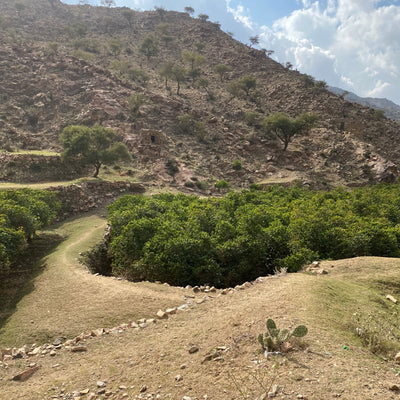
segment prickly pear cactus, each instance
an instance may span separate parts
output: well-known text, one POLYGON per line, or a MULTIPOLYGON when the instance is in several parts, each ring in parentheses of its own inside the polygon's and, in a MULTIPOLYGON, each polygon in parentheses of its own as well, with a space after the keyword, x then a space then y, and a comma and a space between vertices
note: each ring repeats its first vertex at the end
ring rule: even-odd
POLYGON ((300 325, 296 327, 292 334, 292 336, 297 337, 303 337, 308 333, 308 329, 307 327, 303 325, 300 325))
POLYGON ((264 351, 278 351, 282 350, 283 344, 289 341, 291 337, 304 337, 308 332, 307 326, 301 325, 296 327, 292 333, 287 329, 277 329, 275 322, 271 319, 267 319, 266 324, 267 331, 263 334, 259 334, 258 340, 262 347, 264 351))

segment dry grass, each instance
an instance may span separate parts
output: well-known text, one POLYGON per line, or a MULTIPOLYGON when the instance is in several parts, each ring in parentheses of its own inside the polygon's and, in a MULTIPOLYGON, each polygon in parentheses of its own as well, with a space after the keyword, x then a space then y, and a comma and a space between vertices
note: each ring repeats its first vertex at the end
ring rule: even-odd
MULTIPOLYGON (((351 315, 355 305, 369 311, 376 307, 375 296, 381 296, 382 290, 375 283, 399 278, 400 260, 373 258, 361 258, 323 264, 329 271, 329 275, 317 276, 302 273, 269 277, 248 289, 224 296, 217 297, 139 331, 131 330, 87 340, 88 353, 74 354, 62 349, 54 358, 47 356, 35 359, 10 362, 8 370, 0 370, 0 399, 49 399, 55 396, 66 398, 67 394, 85 389, 96 392, 96 382, 102 379, 113 394, 112 399, 122 399, 122 394, 127 393, 129 399, 136 399, 143 384, 148 387, 146 393, 158 393, 160 398, 181 400, 183 396, 200 399, 205 395, 210 399, 258 399, 273 383, 279 386, 277 398, 291 400, 302 394, 307 399, 319 400, 339 397, 346 400, 397 399, 396 395, 387 388, 399 379, 392 370, 394 364, 375 357, 341 321, 351 315), (308 325, 309 333, 305 338, 305 349, 266 359, 260 352, 257 335, 265 330, 265 318, 273 318, 280 327, 293 328, 300 323, 308 325), (12 382, 7 379, 33 361, 37 362, 43 367, 25 383, 12 382), (205 361, 205 356, 220 346, 226 346, 219 359, 205 361), (201 350, 191 355, 188 351, 193 344, 201 350), (181 382, 174 379, 178 374, 182 376, 181 382)), ((29 330, 19 337, 33 337, 39 329, 49 329, 52 334, 57 332, 88 330, 101 325, 106 320, 114 322, 152 315, 157 309, 181 303, 184 289, 146 283, 135 284, 89 275, 75 261, 77 253, 100 238, 104 222, 95 215, 66 223, 59 229, 68 237, 47 259, 48 268, 37 280, 34 291, 22 302, 6 329, 18 336, 18 329, 29 330)))

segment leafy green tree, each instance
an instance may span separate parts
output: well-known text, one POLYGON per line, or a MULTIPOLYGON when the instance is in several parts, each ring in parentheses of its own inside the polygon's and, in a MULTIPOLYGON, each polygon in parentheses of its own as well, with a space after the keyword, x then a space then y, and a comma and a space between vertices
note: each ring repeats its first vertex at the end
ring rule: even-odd
POLYGON ((189 73, 189 77, 192 78, 193 83, 195 79, 200 76, 200 66, 206 63, 206 57, 199 53, 194 52, 190 51, 183 51, 182 53, 182 57, 183 61, 189 64, 190 68, 189 73))
POLYGON ((168 79, 170 79, 173 77, 173 73, 172 72, 175 65, 175 63, 171 61, 162 65, 162 66, 159 72, 160 76, 165 79, 165 88, 168 89, 168 79))
POLYGON ((249 96, 250 91, 256 88, 256 80, 254 77, 250 76, 244 76, 239 80, 239 84, 241 85, 242 90, 244 90, 246 94, 246 96, 249 96))
POLYGON ((279 112, 266 117, 263 121, 263 125, 267 132, 276 136, 284 145, 283 151, 285 151, 295 135, 306 135, 316 123, 318 120, 318 114, 304 113, 292 120, 286 113, 279 112))
POLYGON ((150 79, 150 76, 143 70, 141 69, 129 68, 126 72, 127 77, 131 80, 136 82, 142 85, 142 86, 146 86, 146 85, 150 79))
POLYGON ((230 67, 224 64, 219 64, 215 66, 213 70, 214 70, 214 72, 218 74, 222 83, 227 73, 230 71, 230 67))
POLYGON ((181 83, 185 82, 187 78, 188 75, 186 69, 178 65, 174 65, 171 70, 171 78, 177 82, 177 90, 176 94, 179 95, 180 95, 180 87, 181 83))
POLYGON ((103 164, 109 164, 121 160, 130 160, 130 155, 126 145, 119 141, 115 132, 111 129, 105 128, 95 124, 93 127, 81 126, 69 126, 64 128, 60 136, 60 141, 64 149, 62 153, 62 158, 66 161, 77 161, 89 165, 93 165, 95 169, 94 177, 98 176, 100 169, 103 164))
POLYGON ((156 56, 159 52, 159 46, 158 41, 153 35, 149 34, 142 41, 139 46, 139 52, 146 56, 147 60, 148 60, 152 57, 156 56))
POLYGON ((108 40, 108 47, 112 55, 116 57, 117 56, 121 53, 123 45, 122 41, 116 38, 115 38, 108 40))
POLYGON ((190 15, 193 15, 195 11, 194 8, 190 7, 191 6, 186 6, 184 9, 185 12, 190 15))

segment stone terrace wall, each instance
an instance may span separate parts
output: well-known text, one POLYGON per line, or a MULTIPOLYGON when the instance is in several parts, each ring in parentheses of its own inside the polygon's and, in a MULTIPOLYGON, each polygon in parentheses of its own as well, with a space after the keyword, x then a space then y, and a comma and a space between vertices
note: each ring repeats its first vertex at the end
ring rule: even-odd
POLYGON ((57 192, 62 205, 62 209, 58 217, 60 221, 72 215, 83 212, 87 212, 95 208, 104 206, 115 200, 122 195, 127 194, 139 194, 145 192, 145 188, 141 184, 126 182, 109 182, 98 181, 94 182, 87 182, 65 186, 60 186, 48 188, 48 190, 57 192))
POLYGON ((76 163, 62 163, 60 156, 50 156, 26 154, 0 153, 0 181, 20 183, 33 183, 51 181, 71 180, 84 175, 87 169, 76 163))

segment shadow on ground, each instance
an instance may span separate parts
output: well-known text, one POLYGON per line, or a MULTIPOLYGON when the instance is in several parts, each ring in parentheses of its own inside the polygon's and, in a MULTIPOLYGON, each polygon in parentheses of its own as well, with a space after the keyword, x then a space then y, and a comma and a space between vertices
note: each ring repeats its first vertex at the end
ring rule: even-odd
POLYGON ((49 232, 43 232, 33 239, 27 248, 14 264, 8 273, 0 276, 0 333, 7 320, 14 312, 19 301, 33 290, 35 278, 42 272, 46 265, 43 258, 52 251, 64 238, 57 234, 49 232))

